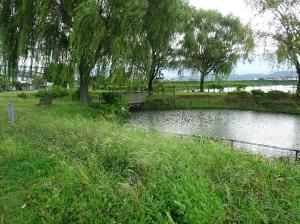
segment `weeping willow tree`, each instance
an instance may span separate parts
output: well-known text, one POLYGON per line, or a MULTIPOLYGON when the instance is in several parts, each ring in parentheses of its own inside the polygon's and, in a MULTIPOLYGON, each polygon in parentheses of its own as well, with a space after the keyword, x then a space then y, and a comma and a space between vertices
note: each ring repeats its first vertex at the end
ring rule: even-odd
POLYGON ((205 77, 212 73, 216 76, 224 76, 229 75, 240 58, 246 59, 248 55, 254 48, 254 42, 252 32, 247 26, 242 25, 238 18, 231 16, 224 16, 217 11, 207 10, 201 10, 191 9, 189 19, 187 20, 183 39, 180 44, 180 54, 183 58, 183 64, 186 68, 191 69, 200 73, 200 91, 204 93, 204 83, 205 77))
POLYGON ((277 56, 277 61, 280 63, 288 63, 294 66, 298 74, 298 80, 297 95, 300 96, 300 0, 247 0, 248 4, 254 7, 259 13, 261 15, 269 14, 272 15, 272 23, 270 23, 270 29, 263 32, 263 36, 267 39, 271 37, 275 43, 275 47, 277 56))
POLYGON ((37 1, 33 0, 0 0, 0 45, 2 57, 5 67, 7 78, 8 81, 12 80, 12 81, 16 80, 17 71, 19 59, 24 59, 30 57, 34 54, 35 46, 35 35, 36 31, 35 16, 35 7, 37 1))
POLYGON ((143 30, 146 40, 145 47, 149 49, 149 59, 148 82, 148 91, 150 94, 153 90, 153 82, 157 77, 161 70, 166 64, 166 58, 170 51, 171 46, 176 37, 176 34, 178 30, 178 25, 181 24, 180 18, 181 18, 182 9, 184 6, 184 1, 180 0, 148 0, 149 7, 147 9, 145 17, 144 16, 143 30))
MULTIPOLYGON (((72 53, 72 63, 78 68, 80 79, 80 100, 83 104, 88 102, 88 95, 89 81, 92 71, 98 63, 98 65, 109 64, 107 61, 111 59, 126 58, 127 46, 135 32, 138 30, 139 22, 144 13, 144 9, 147 5, 146 2, 139 0, 134 0, 130 1, 126 0, 103 0, 99 1, 95 0, 89 0, 81 3, 75 11, 74 22, 74 29, 72 35, 72 41, 71 45, 72 53)), ((110 65, 115 62, 113 60, 110 64, 110 65)))
POLYGON ((73 30, 73 23, 74 17, 73 17, 76 7, 83 1, 75 0, 67 0, 63 1, 57 0, 39 0, 36 6, 36 17, 37 31, 36 46, 37 50, 36 55, 39 62, 45 66, 45 77, 47 81, 52 82, 57 85, 65 86, 73 83, 74 75, 74 71, 71 64, 71 52, 70 48, 71 38, 71 34, 73 30))

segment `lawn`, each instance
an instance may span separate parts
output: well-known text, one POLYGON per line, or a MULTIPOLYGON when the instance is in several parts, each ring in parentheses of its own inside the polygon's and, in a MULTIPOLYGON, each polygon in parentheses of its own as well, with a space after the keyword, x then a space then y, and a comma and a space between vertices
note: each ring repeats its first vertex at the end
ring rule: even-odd
POLYGON ((238 151, 233 151, 221 145, 204 140, 178 139, 171 136, 137 130, 119 123, 118 119, 105 119, 101 108, 85 106, 71 100, 67 97, 55 100, 50 108, 36 106, 39 100, 32 96, 25 99, 18 99, 15 94, 0 94, 0 223, 209 223, 300 223, 300 164, 290 161, 281 162, 268 160, 238 151), (8 123, 6 106, 9 101, 14 105, 16 122, 13 126, 8 123))

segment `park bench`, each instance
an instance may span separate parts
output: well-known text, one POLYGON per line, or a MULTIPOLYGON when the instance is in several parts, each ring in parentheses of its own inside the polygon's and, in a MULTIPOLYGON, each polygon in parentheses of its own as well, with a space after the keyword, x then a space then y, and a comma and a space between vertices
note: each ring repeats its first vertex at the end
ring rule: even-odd
POLYGON ((46 106, 47 107, 52 105, 53 97, 52 97, 49 96, 45 98, 41 98, 39 104, 39 106, 46 106))

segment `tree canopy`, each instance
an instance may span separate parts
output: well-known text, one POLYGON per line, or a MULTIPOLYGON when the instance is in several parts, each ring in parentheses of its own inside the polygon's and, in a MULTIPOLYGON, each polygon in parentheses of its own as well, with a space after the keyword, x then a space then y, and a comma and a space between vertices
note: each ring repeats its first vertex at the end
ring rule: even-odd
POLYGON ((180 40, 179 53, 184 67, 200 72, 201 79, 200 86, 200 91, 204 92, 204 80, 207 75, 212 74, 215 76, 224 76, 229 75, 240 58, 247 58, 248 54, 253 50, 254 42, 251 30, 246 26, 242 25, 238 18, 231 16, 224 16, 217 11, 207 10, 191 10, 191 15, 186 24, 184 34, 181 42, 180 40))
POLYGON ((264 31, 264 36, 268 38, 271 37, 275 41, 276 47, 277 61, 280 63, 287 62, 295 66, 299 77, 299 79, 297 91, 297 95, 300 95, 300 63, 299 59, 300 55, 300 1, 298 0, 247 0, 248 4, 255 8, 262 15, 266 13, 271 13, 273 17, 271 27, 268 32, 264 31))
POLYGON ((0 0, 0 58, 6 66, 10 79, 14 77, 13 72, 21 60, 43 65, 46 69, 46 78, 64 86, 71 79, 65 71, 74 71, 73 76, 79 73, 80 100, 84 103, 88 103, 88 92, 91 75, 100 71, 113 77, 109 80, 115 80, 118 73, 118 80, 133 80, 138 76, 148 81, 148 91, 153 92, 153 83, 158 77, 162 69, 172 66, 172 58, 179 56, 173 53, 178 51, 182 60, 182 66, 196 70, 202 74, 202 78, 213 72, 215 76, 227 75, 241 57, 246 57, 253 47, 253 41, 251 31, 247 26, 243 26, 238 19, 231 16, 223 16, 215 11, 197 10, 189 6, 185 0, 77 0, 0 0), (125 79, 119 78, 122 74, 127 77, 125 79), (176 46, 177 41, 181 43, 176 46))
POLYGON ((167 56, 170 52, 170 49, 178 32, 182 21, 183 13, 182 9, 185 7, 185 3, 181 0, 148 0, 148 7, 144 19, 143 26, 143 30, 145 38, 145 47, 149 49, 149 60, 148 83, 148 91, 151 92, 153 91, 153 82, 159 73, 162 68, 166 65, 166 60, 167 56))

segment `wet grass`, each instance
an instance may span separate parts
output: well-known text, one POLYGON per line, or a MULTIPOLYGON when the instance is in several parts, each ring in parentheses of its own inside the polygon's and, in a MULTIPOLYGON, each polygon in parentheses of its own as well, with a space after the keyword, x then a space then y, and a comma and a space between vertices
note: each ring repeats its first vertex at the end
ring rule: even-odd
POLYGON ((0 223, 300 223, 300 165, 290 162, 270 161, 238 151, 232 151, 214 142, 187 140, 181 140, 170 136, 137 130, 121 125, 117 122, 107 122, 99 109, 81 105, 67 99, 55 100, 52 108, 37 107, 38 99, 32 97, 22 100, 11 94, 0 94, 0 223), (6 107, 7 101, 14 104, 16 121, 13 126, 8 124, 6 107))

